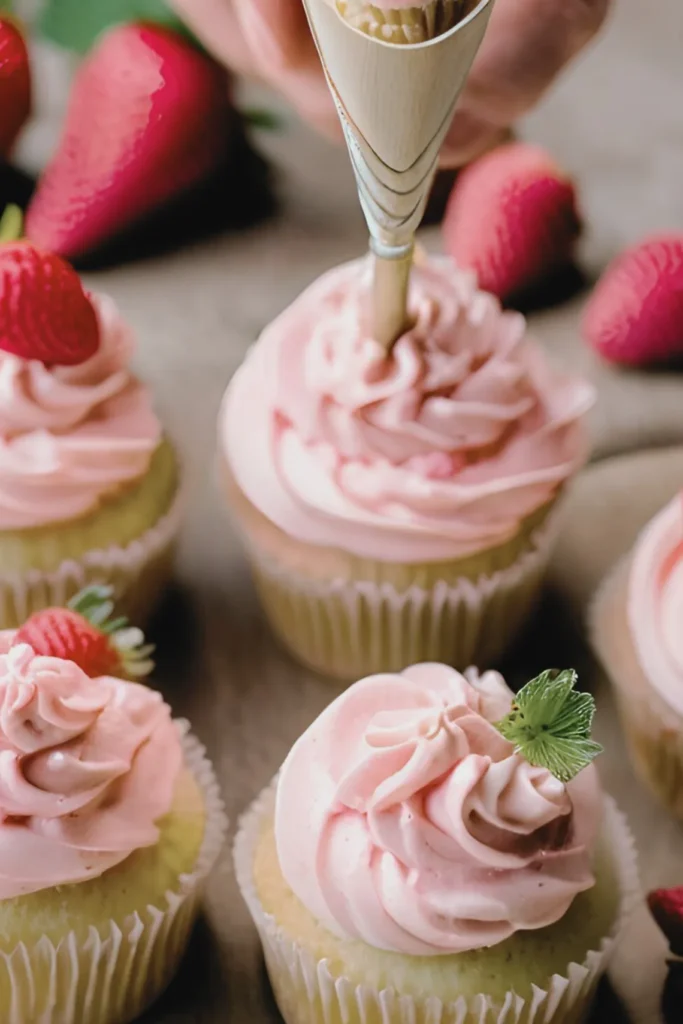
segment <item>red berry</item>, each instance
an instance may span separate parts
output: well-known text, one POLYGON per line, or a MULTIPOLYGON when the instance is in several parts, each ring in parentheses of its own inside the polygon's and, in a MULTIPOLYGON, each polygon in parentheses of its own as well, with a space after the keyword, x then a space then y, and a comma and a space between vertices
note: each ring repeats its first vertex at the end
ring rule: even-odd
POLYGON ((539 284, 553 272, 571 264, 581 227, 574 185, 542 148, 528 144, 512 143, 495 149, 462 171, 456 182, 447 207, 443 229, 446 250, 460 266, 475 270, 481 287, 505 301, 539 284))
POLYGON ((662 362, 683 354, 683 233, 651 238, 623 253, 607 270, 597 285, 585 311, 583 322, 583 333, 589 344, 608 360, 634 366, 662 362))
POLYGON ((94 626, 80 614, 65 608, 50 608, 33 614, 17 632, 14 643, 25 643, 30 645, 37 655, 56 657, 74 662, 90 677, 116 674, 121 667, 119 652, 111 645, 109 636, 94 626))
POLYGON ((0 159, 8 155, 31 110, 31 78, 29 60, 26 44, 17 26, 11 20, 0 16, 0 159))
POLYGON ((84 61, 74 81, 62 139, 54 157, 42 177, 27 214, 26 236, 42 246, 73 259, 97 248, 146 215, 201 182, 225 161, 232 136, 233 114, 226 71, 174 31, 144 23, 117 26, 106 33, 84 61))
POLYGON ((75 271, 58 256, 42 252, 29 243, 18 242, 0 246, 0 349, 25 359, 37 359, 49 364, 72 365, 82 363, 96 352, 99 344, 99 325, 96 312, 75 271))
POLYGON ((661 889, 650 892, 648 896, 648 904, 653 917, 668 941, 673 954, 679 957, 683 956, 683 887, 667 889, 661 889))

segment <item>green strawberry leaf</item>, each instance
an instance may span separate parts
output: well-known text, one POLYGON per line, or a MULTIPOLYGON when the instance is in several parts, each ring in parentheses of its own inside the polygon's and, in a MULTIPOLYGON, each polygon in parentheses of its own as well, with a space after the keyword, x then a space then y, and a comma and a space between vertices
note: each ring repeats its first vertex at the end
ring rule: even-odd
POLYGON ((247 108, 242 111, 242 116, 248 125, 258 130, 271 131, 277 131, 282 129, 283 125, 283 120, 281 116, 270 110, 263 108, 247 108))
POLYGON ((12 0, 0 0, 0 13, 2 12, 13 13, 14 7, 12 0))
POLYGON ((44 36, 65 49, 84 54, 90 49, 97 38, 104 30, 116 24, 142 20, 164 25, 185 33, 184 26, 176 14, 172 12, 165 0, 47 0, 39 22, 39 28, 44 36))
POLYGON ((575 691, 577 676, 574 670, 547 670, 525 685, 516 696, 511 712, 495 726, 500 733, 515 745, 517 751, 531 764, 545 768, 563 783, 569 782, 602 752, 602 747, 589 737, 595 711, 593 695, 575 691))

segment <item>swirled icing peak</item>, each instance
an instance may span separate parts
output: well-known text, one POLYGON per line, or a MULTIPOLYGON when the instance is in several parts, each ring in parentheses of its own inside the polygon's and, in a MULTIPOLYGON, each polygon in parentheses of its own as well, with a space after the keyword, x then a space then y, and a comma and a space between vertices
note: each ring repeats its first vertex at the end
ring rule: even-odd
POLYGON ((648 525, 642 533, 635 547, 628 586, 628 617, 631 632, 640 664, 651 684, 668 704, 683 716, 683 553, 683 495, 677 495, 648 525))
POLYGON ((144 475, 161 437, 161 425, 153 411, 148 390, 132 376, 129 365, 134 345, 132 333, 122 320, 112 300, 105 297, 92 296, 100 327, 100 345, 93 357, 75 366, 49 366, 0 351, 0 529, 28 528, 79 517, 96 508, 102 498, 144 475))
POLYGON ((477 290, 473 276, 458 271, 449 259, 433 259, 414 269, 409 302, 413 325, 394 345, 389 356, 365 331, 369 264, 363 261, 347 264, 323 276, 264 332, 228 389, 222 418, 223 444, 235 479, 250 501, 289 535, 314 544, 337 546, 359 556, 406 562, 455 558, 504 542, 516 534, 522 520, 547 503, 584 460, 588 449, 582 419, 594 400, 592 386, 551 370, 541 349, 528 340, 523 316, 502 310, 496 298, 477 290))
POLYGON ((359 939, 375 947, 411 955, 448 954, 497 944, 519 930, 541 928, 562 918, 577 894, 595 884, 590 861, 601 812, 601 794, 593 765, 565 786, 546 770, 527 762, 493 725, 512 709, 512 694, 496 672, 462 674, 441 664, 414 665, 399 675, 382 674, 359 681, 332 703, 295 744, 281 771, 277 793, 275 830, 280 867, 292 890, 315 917, 333 933, 359 939))
POLYGON ((159 694, 140 685, 110 677, 90 678, 72 662, 53 657, 37 656, 28 644, 13 644, 13 632, 0 635, 0 893, 0 901, 53 886, 76 883, 97 877, 129 856, 134 850, 157 843, 159 835, 156 823, 170 808, 182 757, 180 741, 168 708, 159 694))

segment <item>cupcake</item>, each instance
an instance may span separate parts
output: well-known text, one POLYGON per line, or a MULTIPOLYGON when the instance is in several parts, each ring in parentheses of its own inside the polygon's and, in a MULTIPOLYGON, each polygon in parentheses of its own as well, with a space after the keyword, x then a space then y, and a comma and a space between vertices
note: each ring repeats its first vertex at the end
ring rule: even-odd
POLYGON ((179 473, 176 455, 154 412, 148 390, 134 377, 129 366, 135 340, 109 297, 86 294, 75 272, 59 258, 41 252, 26 242, 0 245, 0 627, 14 628, 36 609, 65 601, 90 581, 112 582, 118 598, 138 617, 147 612, 168 574, 173 539, 179 522, 179 473))
POLYGON ((683 820, 683 635, 680 630, 683 619, 683 496, 678 495, 645 528, 637 540, 633 553, 613 571, 599 589, 590 613, 590 622, 593 644, 614 686, 620 715, 636 771, 671 813, 683 820))
MULTIPOLYGON (((80 601, 97 625, 74 611, 54 609, 37 613, 21 628, 0 633, 0 1020, 9 1024, 127 1024, 161 993, 176 969, 196 917, 202 885, 223 844, 226 822, 213 771, 185 722, 175 721, 159 693, 113 674, 98 674, 103 663, 129 669, 137 659, 122 657, 111 637, 121 632, 120 622, 102 632, 108 604, 89 591, 80 601)), ((138 632, 128 629, 128 646, 132 648, 138 632)))
POLYGON ((294 745, 274 786, 261 795, 242 821, 234 852, 238 880, 262 940, 275 997, 286 1024, 318 1024, 324 1022, 403 1024, 543 1021, 558 1024, 581 1021, 637 896, 637 875, 630 833, 612 802, 602 795, 592 760, 599 748, 588 738, 593 698, 573 691, 574 673, 545 673, 513 697, 498 673, 459 672, 435 663, 412 666, 399 675, 381 674, 359 681, 333 702, 294 745))
POLYGON ((325 274, 264 331, 228 387, 220 417, 221 467, 226 493, 249 552, 266 613, 279 637, 302 661, 321 671, 345 678, 401 668, 420 660, 439 660, 459 667, 496 660, 520 628, 538 592, 556 529, 555 506, 569 479, 585 461, 588 446, 583 419, 594 398, 590 385, 552 370, 540 348, 528 339, 522 315, 503 311, 495 297, 478 291, 474 278, 445 259, 429 259, 414 267, 409 302, 413 326, 395 343, 389 354, 363 330, 370 262, 353 262, 325 274))

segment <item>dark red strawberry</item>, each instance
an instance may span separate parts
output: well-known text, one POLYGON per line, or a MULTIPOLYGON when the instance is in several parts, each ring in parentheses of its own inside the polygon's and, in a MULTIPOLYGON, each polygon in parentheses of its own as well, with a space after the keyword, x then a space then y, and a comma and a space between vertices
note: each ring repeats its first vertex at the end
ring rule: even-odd
POLYGON ((53 607, 34 613, 16 633, 13 644, 28 643, 38 655, 56 657, 74 662, 90 677, 109 675, 127 678, 139 678, 149 673, 154 666, 150 658, 154 646, 144 644, 144 636, 140 630, 129 626, 125 617, 110 619, 114 606, 111 586, 92 586, 83 590, 70 602, 68 608, 53 607))
POLYGON ((7 157, 21 129, 28 118, 31 110, 31 77, 28 53, 23 37, 16 24, 5 16, 0 16, 0 158, 7 157))
POLYGON ((105 34, 82 65, 74 82, 63 135, 55 156, 44 173, 27 214, 26 236, 43 247, 72 259, 96 249, 145 216, 199 183, 225 160, 234 126, 227 72, 175 32, 155 25, 132 24, 115 27, 105 34))
POLYGON ((0 246, 0 349, 23 358, 41 360, 47 364, 72 365, 82 363, 96 352, 99 344, 99 324, 96 312, 75 271, 58 256, 43 252, 28 242, 14 242, 0 246))

